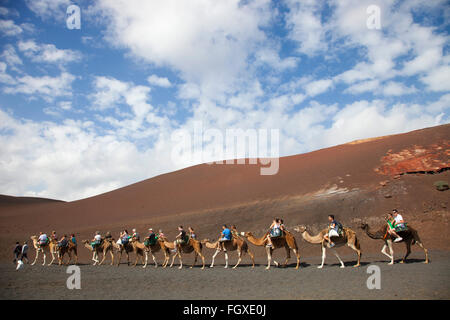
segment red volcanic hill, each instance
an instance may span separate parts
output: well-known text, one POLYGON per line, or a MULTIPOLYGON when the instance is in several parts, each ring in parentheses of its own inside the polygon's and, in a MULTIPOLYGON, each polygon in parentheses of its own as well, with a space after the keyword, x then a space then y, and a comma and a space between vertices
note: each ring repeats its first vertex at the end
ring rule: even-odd
POLYGON ((29 235, 44 231, 58 230, 58 234, 76 232, 80 238, 90 237, 92 232, 96 230, 116 232, 124 228, 138 227, 142 233, 150 226, 164 229, 169 238, 175 235, 175 227, 180 224, 193 226, 201 237, 215 237, 219 232, 221 223, 236 224, 239 230, 249 230, 262 233, 275 215, 283 217, 288 227, 298 224, 308 224, 314 232, 326 225, 326 214, 333 213, 344 223, 356 229, 359 222, 365 220, 377 227, 382 223, 382 215, 396 206, 423 234, 424 242, 432 241, 434 247, 445 249, 447 243, 449 191, 438 191, 434 185, 436 181, 449 181, 450 124, 407 133, 357 141, 308 153, 280 158, 278 174, 274 175, 260 175, 260 165, 240 164, 229 165, 221 164, 210 165, 204 164, 165 174, 90 198, 69 202, 0 196, 0 234, 2 254, 17 240, 29 239, 29 235))

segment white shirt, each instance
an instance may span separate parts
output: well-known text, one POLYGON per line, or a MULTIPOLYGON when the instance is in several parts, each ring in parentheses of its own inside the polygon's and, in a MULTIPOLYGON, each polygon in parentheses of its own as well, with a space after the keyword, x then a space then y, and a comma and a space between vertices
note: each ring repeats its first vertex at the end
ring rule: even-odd
POLYGON ((95 235, 94 239, 97 241, 101 241, 101 235, 95 235))
POLYGON ((45 234, 43 234, 39 236, 39 241, 46 241, 47 239, 47 235, 45 234))
POLYGON ((403 218, 400 214, 396 214, 398 215, 394 218, 395 223, 398 224, 402 222, 399 222, 403 220, 403 218))

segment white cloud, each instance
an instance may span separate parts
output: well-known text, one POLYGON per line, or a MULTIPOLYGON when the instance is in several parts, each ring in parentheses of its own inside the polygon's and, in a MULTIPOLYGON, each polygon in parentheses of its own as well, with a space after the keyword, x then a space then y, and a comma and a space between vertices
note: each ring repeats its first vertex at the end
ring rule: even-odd
POLYGON ((310 97, 315 96, 324 92, 331 88, 334 82, 330 79, 322 79, 320 80, 314 81, 309 83, 305 85, 305 90, 307 95, 312 96, 310 97))
POLYGON ((39 122, 18 120, 0 109, 0 131, 8 133, 0 135, 0 161, 2 165, 2 173, 0 177, 1 193, 5 194, 47 197, 65 200, 75 200, 111 190, 137 181, 149 176, 171 170, 167 165, 170 161, 170 156, 162 145, 156 145, 150 150, 139 150, 134 143, 122 138, 118 138, 113 134, 100 134, 95 132, 93 123, 88 121, 81 121, 65 120, 60 125, 53 122, 39 122))
POLYGON ((0 19, 0 34, 4 35, 5 36, 16 36, 22 33, 23 31, 23 29, 19 26, 15 24, 13 20, 6 20, 0 19))
POLYGON ((432 70, 426 75, 420 78, 421 81, 427 85, 428 90, 433 91, 450 91, 450 65, 443 65, 432 70))
POLYGON ((298 51, 308 55, 313 55, 318 52, 326 50, 328 46, 327 42, 325 40, 326 26, 323 25, 321 21, 321 14, 322 2, 313 0, 290 0, 286 3, 290 10, 286 15, 286 25, 289 31, 289 37, 299 44, 298 51))
POLYGON ((57 20, 61 21, 65 19, 66 11, 67 7, 71 4, 71 0, 25 0, 26 5, 28 6, 30 10, 43 19, 53 18, 57 20))
POLYGON ((243 3, 236 1, 207 1, 195 0, 187 2, 170 0, 160 2, 127 0, 115 1, 102 0, 96 4, 104 14, 108 33, 108 39, 112 45, 128 48, 133 55, 147 62, 162 66, 169 66, 180 72, 181 79, 199 87, 203 95, 215 99, 222 99, 224 93, 233 92, 239 88, 243 78, 248 78, 245 72, 248 67, 248 58, 251 52, 266 39, 264 32, 259 29, 268 23, 270 16, 270 1, 260 0, 243 3))
POLYGON ((72 96, 71 85, 75 78, 75 76, 66 72, 62 72, 59 76, 55 77, 47 76, 39 77, 35 77, 27 75, 16 79, 17 83, 15 86, 5 87, 3 91, 9 94, 14 94, 21 93, 29 95, 34 95, 39 94, 47 101, 53 101, 56 97, 67 96, 72 96))
POLYGON ((410 87, 408 87, 405 85, 399 82, 389 81, 382 87, 382 91, 383 95, 388 96, 398 96, 415 93, 417 92, 417 90, 414 86, 410 87))
POLYGON ((152 74, 154 75, 149 76, 147 79, 148 82, 153 85, 162 87, 167 88, 171 87, 172 84, 171 83, 166 77, 157 77, 159 76, 152 74))
POLYGON ((4 60, 8 65, 10 68, 17 71, 17 66, 22 65, 23 63, 21 59, 17 54, 13 46, 8 44, 9 45, 6 45, 4 50, 2 54, 0 55, 0 59, 4 60))
POLYGON ((38 62, 52 63, 59 64, 64 64, 80 60, 82 56, 80 52, 68 49, 58 49, 55 45, 51 44, 38 44, 32 40, 26 41, 19 41, 18 46, 19 50, 25 54, 25 55, 33 61, 38 62))

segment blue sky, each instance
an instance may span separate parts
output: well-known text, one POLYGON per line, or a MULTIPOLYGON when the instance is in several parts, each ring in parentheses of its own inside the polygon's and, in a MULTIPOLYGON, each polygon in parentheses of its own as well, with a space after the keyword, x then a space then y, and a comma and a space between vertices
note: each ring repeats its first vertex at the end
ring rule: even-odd
POLYGON ((198 122, 206 129, 278 129, 280 156, 302 153, 359 139, 408 131, 449 122, 450 88, 449 24, 450 6, 448 1, 385 1, 345 0, 335 1, 289 0, 207 1, 193 0, 139 1, 0 0, 0 194, 37 196, 73 200, 95 195, 160 174, 203 162, 197 159, 173 159, 173 133, 182 130, 190 133, 198 122), (66 10, 71 3, 80 7, 81 29, 71 29, 66 26, 66 10), (374 5, 379 8, 380 28, 368 28, 367 23, 374 13, 367 8, 374 5))

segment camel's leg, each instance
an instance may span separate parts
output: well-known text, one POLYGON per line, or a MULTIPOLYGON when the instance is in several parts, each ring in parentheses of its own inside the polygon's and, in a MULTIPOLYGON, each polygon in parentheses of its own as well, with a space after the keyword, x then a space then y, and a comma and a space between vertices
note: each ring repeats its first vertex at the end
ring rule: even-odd
POLYGON ((215 267, 214 266, 215 257, 220 253, 220 250, 215 250, 217 251, 213 254, 212 259, 212 261, 210 267, 211 268, 215 267))
MULTIPOLYGON (((286 254, 286 258, 284 263, 283 266, 286 267, 288 262, 290 258, 290 249, 288 245, 285 245, 286 254)), ((279 264, 274 261, 277 265, 279 264)))
POLYGON ((119 257, 117 266, 119 267, 122 255, 122 250, 120 250, 119 253, 119 257))
POLYGON ((416 240, 416 244, 420 246, 424 251, 425 255, 425 259, 424 263, 427 263, 425 264, 429 263, 428 251, 423 245, 421 242, 416 240))
POLYGON ((98 260, 98 256, 96 250, 93 250, 93 255, 92 259, 94 262, 93 266, 94 265, 95 265, 99 262, 98 260))
POLYGON ((52 264, 55 259, 54 252, 50 250, 50 251, 52 258, 51 262, 47 265, 49 266, 52 265, 52 264))
POLYGON ((332 250, 335 255, 339 261, 341 265, 340 268, 345 268, 345 266, 343 262, 339 256, 337 252, 333 247, 332 250))
POLYGON ((348 244, 349 247, 355 251, 356 251, 357 255, 357 263, 352 267, 359 267, 360 265, 361 254, 361 250, 360 250, 353 244, 348 244))
POLYGON ((388 247, 388 245, 385 243, 383 246, 383 247, 381 251, 383 254, 390 258, 391 262, 390 260, 389 266, 390 265, 394 264, 394 258, 392 254, 392 249, 390 245, 389 247, 389 251, 390 249, 391 254, 388 254, 386 251, 386 250, 388 247))
POLYGON ((225 259, 225 264, 224 268, 228 268, 228 254, 226 250, 224 251, 225 259))
POLYGON ((406 253, 404 257, 400 262, 400 263, 404 263, 411 252, 411 241, 410 239, 407 243, 406 241, 406 249, 407 249, 406 253))
POLYGON ((178 255, 179 254, 178 251, 172 256, 172 260, 171 263, 169 267, 172 268, 173 264, 175 259, 178 255))
POLYGON ((194 251, 194 261, 191 267, 190 266, 191 270, 195 265, 197 261, 198 255, 196 251, 194 251))
POLYGON ((239 265, 242 259, 242 251, 240 250, 237 251, 238 255, 238 260, 236 264, 233 268, 234 269, 239 265))
POLYGON ((254 258, 254 254, 249 250, 248 249, 248 254, 250 257, 252 261, 252 267, 253 269, 255 265, 254 258))
POLYGON ((133 266, 136 267, 139 257, 138 253, 136 253, 136 257, 135 262, 133 266))
POLYGON ((114 259, 114 254, 112 249, 110 250, 111 260, 111 265, 113 265, 114 259))
MULTIPOLYGON (((143 264, 143 268, 146 268, 148 260, 148 252, 146 251, 144 252, 145 256, 145 261, 144 261, 143 262, 144 266, 143 264)), ((144 260, 144 257, 143 259, 144 260)))
POLYGON ((182 251, 178 252, 178 255, 180 264, 179 269, 182 269, 182 257, 181 252, 182 251))
POLYGON ((98 265, 102 265, 102 264, 106 258, 107 253, 108 252, 104 250, 103 253, 103 255, 102 259, 98 265))
POLYGON ((268 264, 266 268, 266 270, 269 270, 271 265, 271 253, 272 249, 270 247, 266 247, 266 251, 267 255, 268 264))
POLYGON ((300 265, 300 255, 297 249, 292 249, 294 253, 294 254, 296 257, 297 262, 295 270, 296 269, 298 269, 300 265))
POLYGON ((317 267, 321 269, 322 268, 323 268, 324 263, 326 258, 326 249, 324 245, 322 245, 322 262, 320 266, 317 267))
POLYGON ((170 252, 167 252, 167 250, 164 250, 164 262, 162 266, 164 268, 166 268, 170 258, 170 252))
POLYGON ((202 269, 201 267, 202 271, 205 267, 205 259, 202 253, 200 251, 198 254, 200 257, 202 261, 202 269))
POLYGON ((38 259, 39 254, 39 250, 36 250, 36 254, 35 259, 31 265, 34 265, 38 259))
POLYGON ((156 259, 153 253, 154 252, 151 252, 152 258, 155 264, 155 268, 159 267, 158 266, 156 259))

